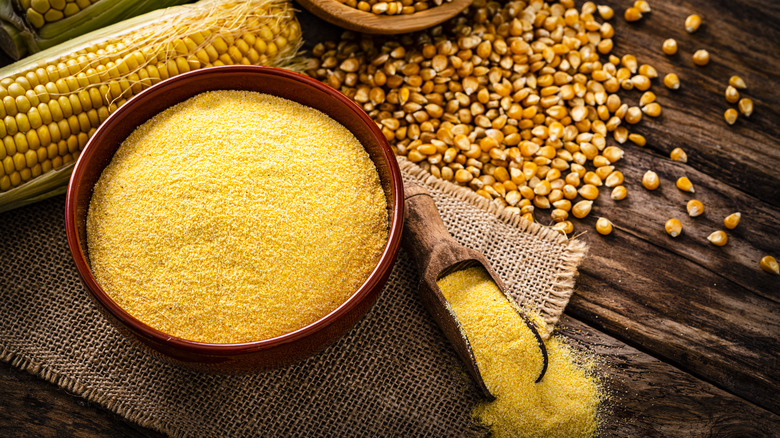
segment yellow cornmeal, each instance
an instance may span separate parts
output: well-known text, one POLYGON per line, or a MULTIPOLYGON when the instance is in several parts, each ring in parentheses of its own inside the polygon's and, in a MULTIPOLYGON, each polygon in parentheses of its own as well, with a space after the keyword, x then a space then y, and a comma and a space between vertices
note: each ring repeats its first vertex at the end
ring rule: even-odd
POLYGON ((388 233, 387 204, 375 166, 357 139, 343 126, 317 110, 277 97, 246 91, 216 91, 203 93, 168 109, 141 125, 125 140, 95 186, 87 218, 89 258, 94 275, 106 292, 123 308, 143 322, 170 335, 201 342, 228 343, 261 340, 287 333, 318 320, 344 302, 366 279, 380 258, 388 233))
MULTIPOLYGON (((554 336, 545 342, 550 362, 541 383, 534 383, 541 371, 542 359, 536 338, 512 305, 501 292, 483 268, 476 267, 452 273, 437 282, 440 289, 452 307, 471 345, 481 374, 488 389, 496 397, 494 401, 481 403, 475 407, 474 414, 482 423, 490 427, 493 437, 589 437, 595 434, 597 427, 597 412, 601 396, 593 377, 577 364, 569 347, 554 336)), ((544 324, 540 318, 535 318, 540 324, 544 324)))

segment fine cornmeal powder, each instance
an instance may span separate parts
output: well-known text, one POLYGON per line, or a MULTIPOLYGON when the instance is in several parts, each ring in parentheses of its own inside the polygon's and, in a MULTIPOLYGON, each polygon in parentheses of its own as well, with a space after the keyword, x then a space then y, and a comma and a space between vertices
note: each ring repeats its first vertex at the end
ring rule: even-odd
MULTIPOLYGON (((436 283, 453 309, 472 347, 480 372, 487 387, 495 397, 494 401, 481 403, 474 408, 474 415, 484 424, 489 426, 493 437, 591 437, 597 431, 597 415, 601 394, 595 380, 576 361, 570 348, 559 339, 552 337, 545 342, 550 362, 541 383, 534 383, 541 371, 542 359, 536 338, 511 304, 482 267, 474 267, 449 274, 436 283)), ((544 324, 541 318, 535 318, 535 323, 544 324)))
POLYGON ((388 221, 387 204, 376 168, 361 144, 345 127, 319 111, 285 99, 248 91, 215 91, 203 93, 170 108, 141 125, 124 141, 94 188, 87 219, 88 248, 92 271, 102 287, 119 305, 141 321, 168 334, 190 340, 213 343, 234 343, 265 339, 293 331, 319 319, 340 305, 363 283, 378 262, 387 240, 388 221))

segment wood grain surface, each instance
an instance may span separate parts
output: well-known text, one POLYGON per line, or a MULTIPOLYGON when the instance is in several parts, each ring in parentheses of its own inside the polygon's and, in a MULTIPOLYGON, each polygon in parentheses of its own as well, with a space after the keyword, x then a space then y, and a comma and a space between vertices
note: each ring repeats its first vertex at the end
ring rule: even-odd
POLYGON ((101 436, 124 437, 158 437, 162 435, 127 422, 119 416, 36 377, 17 369, 6 363, 0 363, 0 424, 0 437, 84 437, 101 436))
MULTIPOLYGON (((580 270, 582 274, 567 312, 587 323, 655 355, 684 370, 776 413, 780 412, 779 390, 780 278, 759 270, 759 259, 765 255, 780 256, 780 147, 778 72, 780 65, 780 3, 768 1, 719 2, 697 1, 683 2, 653 1, 653 11, 636 24, 613 19, 617 37, 616 54, 635 53, 639 62, 654 65, 660 74, 677 72, 683 85, 676 91, 660 86, 653 87, 664 112, 658 119, 645 118, 634 130, 648 138, 645 148, 625 144, 626 154, 620 166, 628 182, 629 196, 619 203, 601 196, 594 205, 594 213, 576 230, 591 231, 598 216, 608 216, 617 230, 606 238, 590 231, 582 237, 592 247, 580 270), (730 75, 739 74, 749 85, 741 94, 754 100, 756 109, 750 118, 740 117, 732 127, 724 123, 723 112, 730 106, 723 97, 730 75), (724 229, 723 218, 737 210, 743 214, 738 228, 727 231, 729 244, 716 248, 705 239, 713 230, 724 229), (640 187, 641 175, 647 170, 655 170, 661 179, 661 188, 651 192, 640 187), (665 221, 675 216, 683 223, 683 234, 674 240, 663 231, 665 221), (695 34, 687 34, 683 25, 686 16, 697 12, 705 23, 695 34), (690 199, 698 199, 706 206, 704 215, 694 218, 688 217, 684 204, 690 199), (691 61, 693 51, 706 48, 712 59, 706 67, 697 67, 691 61), (680 51, 668 58, 659 50, 664 39, 676 38, 680 51), (674 184, 679 176, 688 176, 696 189, 694 194, 679 191, 674 184), (686 164, 671 161, 668 154, 674 147, 682 147, 689 156, 686 164)), ((606 2, 622 12, 618 2, 606 2)))
POLYGON ((699 379, 570 317, 563 317, 557 330, 582 350, 591 352, 602 361, 600 369, 605 373, 606 389, 610 397, 604 405, 605 413, 600 436, 619 437, 651 437, 655 436, 674 437, 688 436, 695 437, 756 437, 773 436, 773 431, 780 431, 780 417, 699 379))
MULTIPOLYGON (((659 119, 646 119, 632 129, 648 138, 645 148, 625 144, 626 155, 619 167, 626 176, 629 198, 616 203, 602 193, 588 219, 574 223, 578 234, 590 247, 560 331, 600 357, 611 397, 606 406, 603 436, 771 437, 780 435, 780 370, 777 352, 780 348, 780 278, 759 270, 758 260, 768 253, 780 259, 780 106, 780 58, 780 3, 773 0, 726 1, 690 0, 649 0, 653 11, 636 23, 626 23, 621 17, 630 0, 604 0, 615 9, 615 54, 635 53, 640 63, 650 63, 662 74, 677 72, 683 85, 674 92, 656 84, 653 89, 664 109, 659 119), (740 93, 756 102, 751 118, 740 117, 733 127, 724 122, 723 113, 729 105, 723 96, 730 75, 743 76, 749 87, 740 93), (738 228, 728 231, 729 244, 717 248, 705 240, 710 232, 723 228, 722 218, 737 210, 744 215, 738 228), (661 176, 661 188, 650 193, 640 186, 641 175, 650 168, 661 176), (683 234, 674 240, 663 231, 663 224, 672 216, 683 222, 683 234), (594 232, 595 219, 606 215, 615 225, 615 232, 605 237, 594 232), (682 28, 686 15, 699 13, 705 24, 692 36, 682 28), (694 219, 687 216, 684 205, 691 197, 703 201, 706 213, 694 219), (712 59, 706 67, 694 67, 690 56, 700 48, 709 50, 712 59), (660 51, 663 40, 671 36, 678 41, 679 53, 669 58, 660 51), (689 176, 697 193, 682 193, 673 186, 677 176, 689 176), (669 161, 668 154, 675 147, 683 147, 689 156, 686 164, 669 161)), ((16 436, 157 436, 153 431, 136 428, 117 416, 4 364, 0 370, 0 429, 16 436)), ((320 40, 338 38, 339 30, 302 11, 300 17, 309 47, 320 40)), ((635 92, 626 99, 636 103, 641 93, 635 92)))

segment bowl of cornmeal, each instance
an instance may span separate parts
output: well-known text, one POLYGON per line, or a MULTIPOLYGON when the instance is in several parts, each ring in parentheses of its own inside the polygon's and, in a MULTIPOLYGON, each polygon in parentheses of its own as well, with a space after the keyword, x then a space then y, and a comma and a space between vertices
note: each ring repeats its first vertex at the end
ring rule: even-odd
POLYGON ((68 241, 78 273, 104 315, 122 332, 142 342, 152 352, 178 364, 215 371, 247 371, 283 366, 314 354, 343 335, 370 309, 388 278, 398 251, 403 221, 403 183, 392 151, 377 125, 347 97, 311 78, 281 69, 251 66, 225 66, 192 71, 161 82, 126 102, 99 127, 77 160, 67 193, 66 224, 68 241))

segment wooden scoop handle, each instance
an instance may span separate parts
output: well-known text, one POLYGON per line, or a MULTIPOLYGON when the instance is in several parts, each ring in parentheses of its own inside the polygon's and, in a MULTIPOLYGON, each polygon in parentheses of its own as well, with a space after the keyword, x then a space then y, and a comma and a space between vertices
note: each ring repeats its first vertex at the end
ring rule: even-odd
MULTIPOLYGON (((491 267, 484 255, 460 244, 451 236, 443 222, 433 199, 429 192, 423 187, 412 182, 404 186, 405 200, 405 219, 402 244, 405 250, 413 259, 421 276, 419 291, 421 300, 429 312, 434 318, 466 366, 469 373, 485 395, 492 399, 492 395, 484 384, 470 345, 460 326, 456 316, 438 287, 437 280, 452 272, 469 267, 479 265, 485 269, 503 294, 506 289, 500 278, 491 267)), ((543 356, 543 368, 536 382, 540 381, 546 370, 547 364, 547 356, 545 346, 536 328, 526 316, 520 314, 537 339, 543 356)))
POLYGON ((496 273, 491 268, 489 263, 482 253, 462 245, 456 241, 448 231, 442 220, 434 201, 430 193, 425 188, 413 183, 404 186, 405 198, 405 209, 404 238, 402 243, 406 252, 412 257, 421 274, 423 280, 429 282, 435 286, 437 280, 450 272, 479 264, 485 268, 501 290, 505 290, 505 286, 496 273))
POLYGON ((448 232, 439 214, 433 199, 426 189, 416 184, 412 183, 404 185, 405 203, 405 218, 402 245, 415 263, 420 274, 420 281, 418 290, 421 301, 448 339, 482 393, 490 399, 494 398, 484 384, 468 340, 463 333, 456 316, 439 289, 436 282, 444 270, 453 271, 465 266, 464 263, 474 262, 476 258, 482 258, 482 255, 459 244, 448 232))
MULTIPOLYGON (((419 268, 428 267, 433 260, 439 257, 438 253, 459 253, 462 246, 456 243, 447 230, 439 214, 436 206, 430 194, 425 188, 413 183, 404 186, 405 200, 405 222, 404 227, 405 249, 412 257, 419 268)), ((446 259, 458 258, 454 254, 446 259)), ((438 259, 435 264, 439 265, 438 259)))

